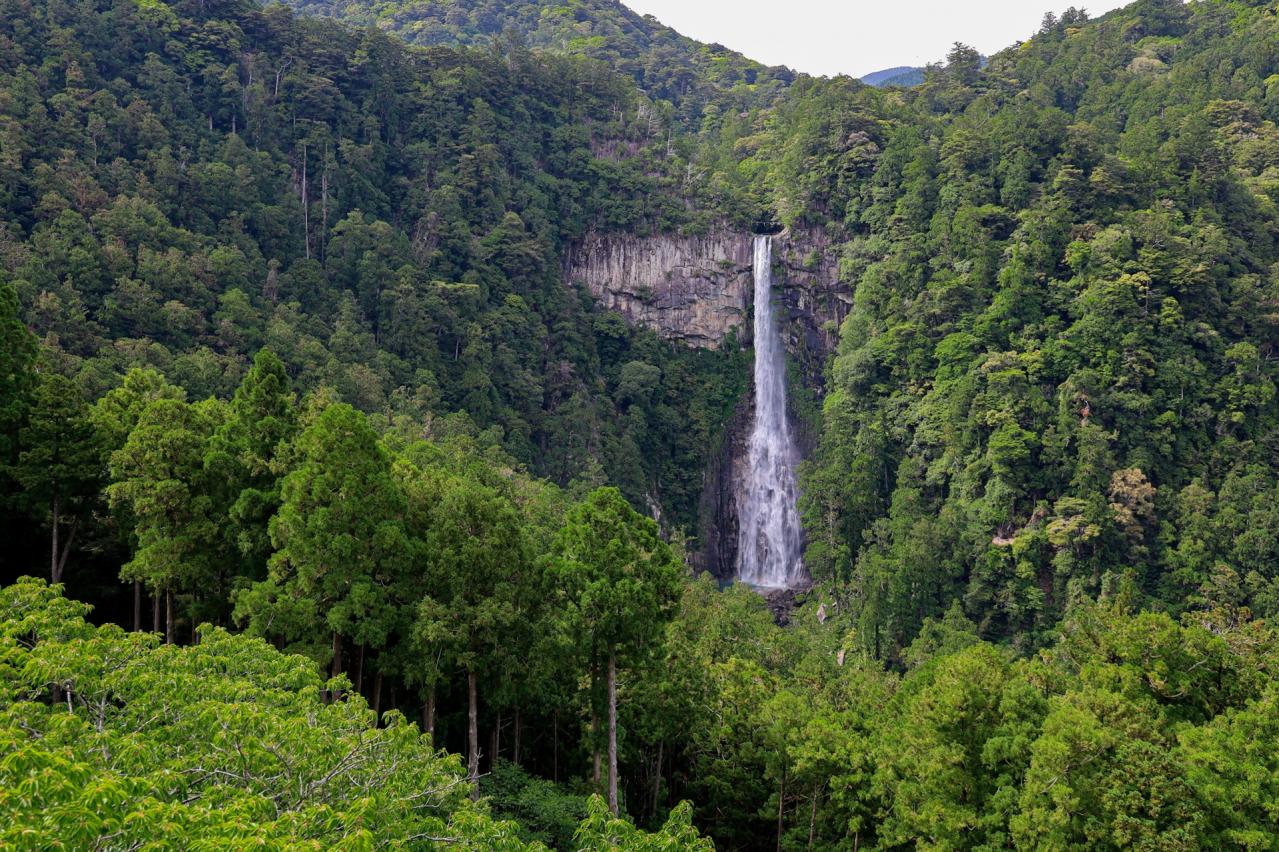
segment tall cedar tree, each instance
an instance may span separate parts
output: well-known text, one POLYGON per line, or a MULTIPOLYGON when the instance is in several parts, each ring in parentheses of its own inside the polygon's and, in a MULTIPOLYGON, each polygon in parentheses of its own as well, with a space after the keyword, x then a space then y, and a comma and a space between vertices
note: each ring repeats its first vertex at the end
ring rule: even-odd
POLYGON ((164 598, 166 642, 173 643, 175 636, 175 593, 193 587, 209 577, 219 554, 216 545, 220 519, 214 517, 202 461, 211 426, 208 405, 191 405, 180 400, 158 399, 148 404, 123 447, 111 456, 112 483, 106 491, 113 506, 126 507, 133 519, 136 548, 132 558, 121 570, 122 579, 139 581, 164 598))
POLYGON ((514 649, 503 646, 520 634, 514 628, 523 621, 535 585, 518 514, 510 502, 493 490, 461 477, 448 483, 433 515, 427 538, 430 590, 420 603, 413 632, 427 659, 440 656, 466 673, 468 702, 468 773, 478 797, 479 761, 478 718, 478 680, 492 661, 511 656, 514 649))
POLYGON ((297 433, 297 412, 295 399, 284 364, 271 351, 263 349, 256 354, 252 366, 237 389, 229 407, 227 420, 212 437, 204 465, 219 478, 224 493, 220 495, 232 524, 228 524, 228 534, 234 536, 233 546, 244 559, 243 574, 257 580, 262 579, 271 550, 269 522, 280 506, 280 464, 276 457, 297 433))
POLYGON ((614 814, 618 811, 617 744, 617 669, 641 661, 655 650, 675 609, 680 590, 682 572, 669 546, 660 537, 656 522, 636 512, 615 488, 599 488, 571 510, 554 544, 553 569, 561 581, 565 623, 589 662, 593 683, 603 674, 606 679, 608 754, 608 803, 614 814))
POLYGON ((345 404, 332 404, 299 435, 293 451, 298 465, 283 479, 281 508, 269 525, 274 549, 267 578, 237 597, 236 617, 261 636, 279 637, 330 666, 333 677, 342 673, 345 642, 376 650, 384 645, 397 615, 393 589, 407 565, 410 545, 403 523, 406 501, 391 473, 391 459, 363 414, 345 404), (327 649, 318 637, 328 633, 327 649))
POLYGON ((77 535, 100 490, 102 475, 100 447, 88 413, 82 390, 75 382, 57 374, 43 374, 33 396, 27 424, 19 433, 22 447, 15 476, 23 489, 23 501, 42 524, 47 523, 50 530, 50 575, 53 583, 61 583, 67 561, 77 535))

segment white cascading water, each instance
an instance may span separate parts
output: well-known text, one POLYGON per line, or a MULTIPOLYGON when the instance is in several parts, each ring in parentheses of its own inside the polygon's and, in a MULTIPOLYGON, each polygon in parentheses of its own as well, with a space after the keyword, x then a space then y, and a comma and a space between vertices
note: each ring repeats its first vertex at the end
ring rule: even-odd
POLYGON ((798 513, 795 468, 799 455, 786 414, 785 355, 780 333, 772 316, 772 236, 757 235, 754 242, 754 283, 755 417, 749 444, 748 463, 742 504, 739 509, 738 580, 760 588, 793 588, 807 580, 802 561, 802 532, 798 513))

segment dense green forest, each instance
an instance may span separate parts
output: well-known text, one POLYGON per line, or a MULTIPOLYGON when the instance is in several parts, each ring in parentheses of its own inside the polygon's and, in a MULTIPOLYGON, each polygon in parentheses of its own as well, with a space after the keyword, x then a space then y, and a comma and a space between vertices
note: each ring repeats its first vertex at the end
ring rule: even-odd
POLYGON ((1240 599, 1262 616, 1279 614, 1279 564, 1276 560, 1276 307, 1279 303, 1279 33, 1274 2, 1140 2, 1090 24, 1077 12, 1046 20, 1039 35, 978 71, 975 53, 960 49, 917 90, 868 98, 841 81, 808 85, 786 109, 761 150, 790 146, 773 178, 788 197, 784 216, 830 221, 847 236, 841 263, 858 288, 830 374, 821 446, 807 476, 808 566, 830 585, 856 619, 857 645, 882 658, 900 654, 925 620, 958 601, 983 633, 1029 653, 1047 642, 1071 602, 1127 578, 1144 594, 1143 605, 1177 614, 1199 605, 1201 587, 1221 569, 1237 574, 1240 599))
POLYGON ((703 457, 746 382, 739 357, 676 350, 593 310, 560 280, 559 259, 564 244, 588 229, 639 231, 697 225, 677 182, 651 161, 633 89, 588 61, 533 56, 525 51, 412 51, 384 36, 243 5, 195 8, 190 18, 163 4, 69 11, 14 3, 4 13, 4 268, 49 359, 97 398, 133 366, 155 366, 197 398, 231 395, 258 348, 271 348, 303 390, 323 385, 386 423, 406 416, 440 434, 469 430, 558 484, 616 482, 637 505, 658 500, 681 525, 692 526, 703 457), (640 153, 621 159, 594 155, 597 148, 633 141, 640 153))
POLYGON ((1144 0, 1096 20, 1072 8, 989 61, 960 44, 913 89, 796 76, 684 38, 611 2, 257 5, 249 0, 0 0, 0 570, 0 846, 127 849, 148 845, 489 849, 1279 849, 1279 399, 1279 5, 1273 0, 1144 0), (750 353, 733 338, 717 351, 686 350, 601 309, 564 281, 563 254, 588 233, 688 234, 765 222, 825 231, 854 300, 821 389, 814 450, 802 470, 807 565, 815 581, 783 628, 756 592, 689 575, 704 477, 750 384, 750 353))
POLYGON ((295 0, 286 5, 310 14, 333 17, 363 26, 375 25, 413 44, 479 46, 510 38, 547 52, 592 58, 633 80, 653 101, 651 120, 672 119, 695 127, 709 107, 713 115, 729 109, 738 110, 775 99, 797 76, 787 68, 766 67, 720 45, 706 45, 683 36, 649 16, 641 16, 617 0, 411 0, 373 3, 356 0, 295 0))

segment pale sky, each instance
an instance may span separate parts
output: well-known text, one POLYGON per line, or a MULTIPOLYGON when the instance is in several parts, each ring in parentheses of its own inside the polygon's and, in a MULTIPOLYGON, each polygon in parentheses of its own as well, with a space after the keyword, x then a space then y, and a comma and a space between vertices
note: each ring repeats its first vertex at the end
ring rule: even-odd
POLYGON ((660 0, 622 0, 640 14, 650 14, 685 35, 704 42, 717 42, 766 64, 783 65, 814 75, 848 74, 857 77, 888 67, 941 61, 955 40, 968 43, 987 55, 1033 35, 1048 9, 1058 14, 1071 5, 1086 9, 1095 18, 1132 0, 886 0, 660 0))

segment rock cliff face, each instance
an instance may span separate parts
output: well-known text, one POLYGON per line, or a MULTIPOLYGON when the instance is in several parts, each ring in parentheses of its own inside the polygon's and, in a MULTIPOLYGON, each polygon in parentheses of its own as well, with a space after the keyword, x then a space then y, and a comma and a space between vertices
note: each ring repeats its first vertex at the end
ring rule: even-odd
POLYGON ((664 337, 698 347, 717 348, 731 329, 741 328, 747 315, 752 287, 752 236, 716 228, 704 236, 659 236, 643 238, 613 235, 588 237, 571 251, 566 264, 568 281, 586 286, 604 307, 618 312, 628 320, 653 328, 664 337))
MULTIPOLYGON (((606 308, 619 312, 627 320, 653 328, 664 337, 697 347, 718 348, 730 331, 737 330, 740 339, 749 340, 752 290, 753 235, 720 227, 700 236, 663 235, 648 237, 590 235, 569 252, 565 265, 566 278, 572 283, 584 285, 606 308)), ((780 233, 774 242, 775 278, 785 310, 783 320, 787 347, 797 358, 815 354, 820 362, 834 349, 839 325, 851 304, 851 290, 839 281, 837 261, 828 236, 821 230, 799 230, 780 233)))
POLYGON ((738 405, 731 420, 726 426, 718 450, 711 458, 704 474, 699 511, 699 547, 689 555, 695 571, 705 571, 722 580, 730 579, 735 575, 739 527, 739 498, 742 494, 748 443, 754 411, 753 393, 748 392, 738 405))
MULTIPOLYGON (((753 235, 718 227, 703 236, 590 236, 572 249, 565 261, 566 280, 584 286, 604 307, 616 311, 631 322, 651 327, 664 337, 693 347, 718 348, 733 330, 744 344, 752 341, 753 235)), ((786 230, 773 239, 774 281, 782 334, 790 357, 798 365, 806 386, 821 397, 823 368, 838 340, 838 328, 852 305, 852 287, 840 281, 838 258, 829 235, 820 229, 786 230)), ((700 548, 692 557, 694 567, 726 580, 733 577, 736 565, 739 499, 745 467, 746 448, 753 416, 753 392, 741 401, 705 474, 700 511, 700 548)), ((792 418, 801 434, 801 449, 808 453, 812 441, 796 418, 792 418)))

